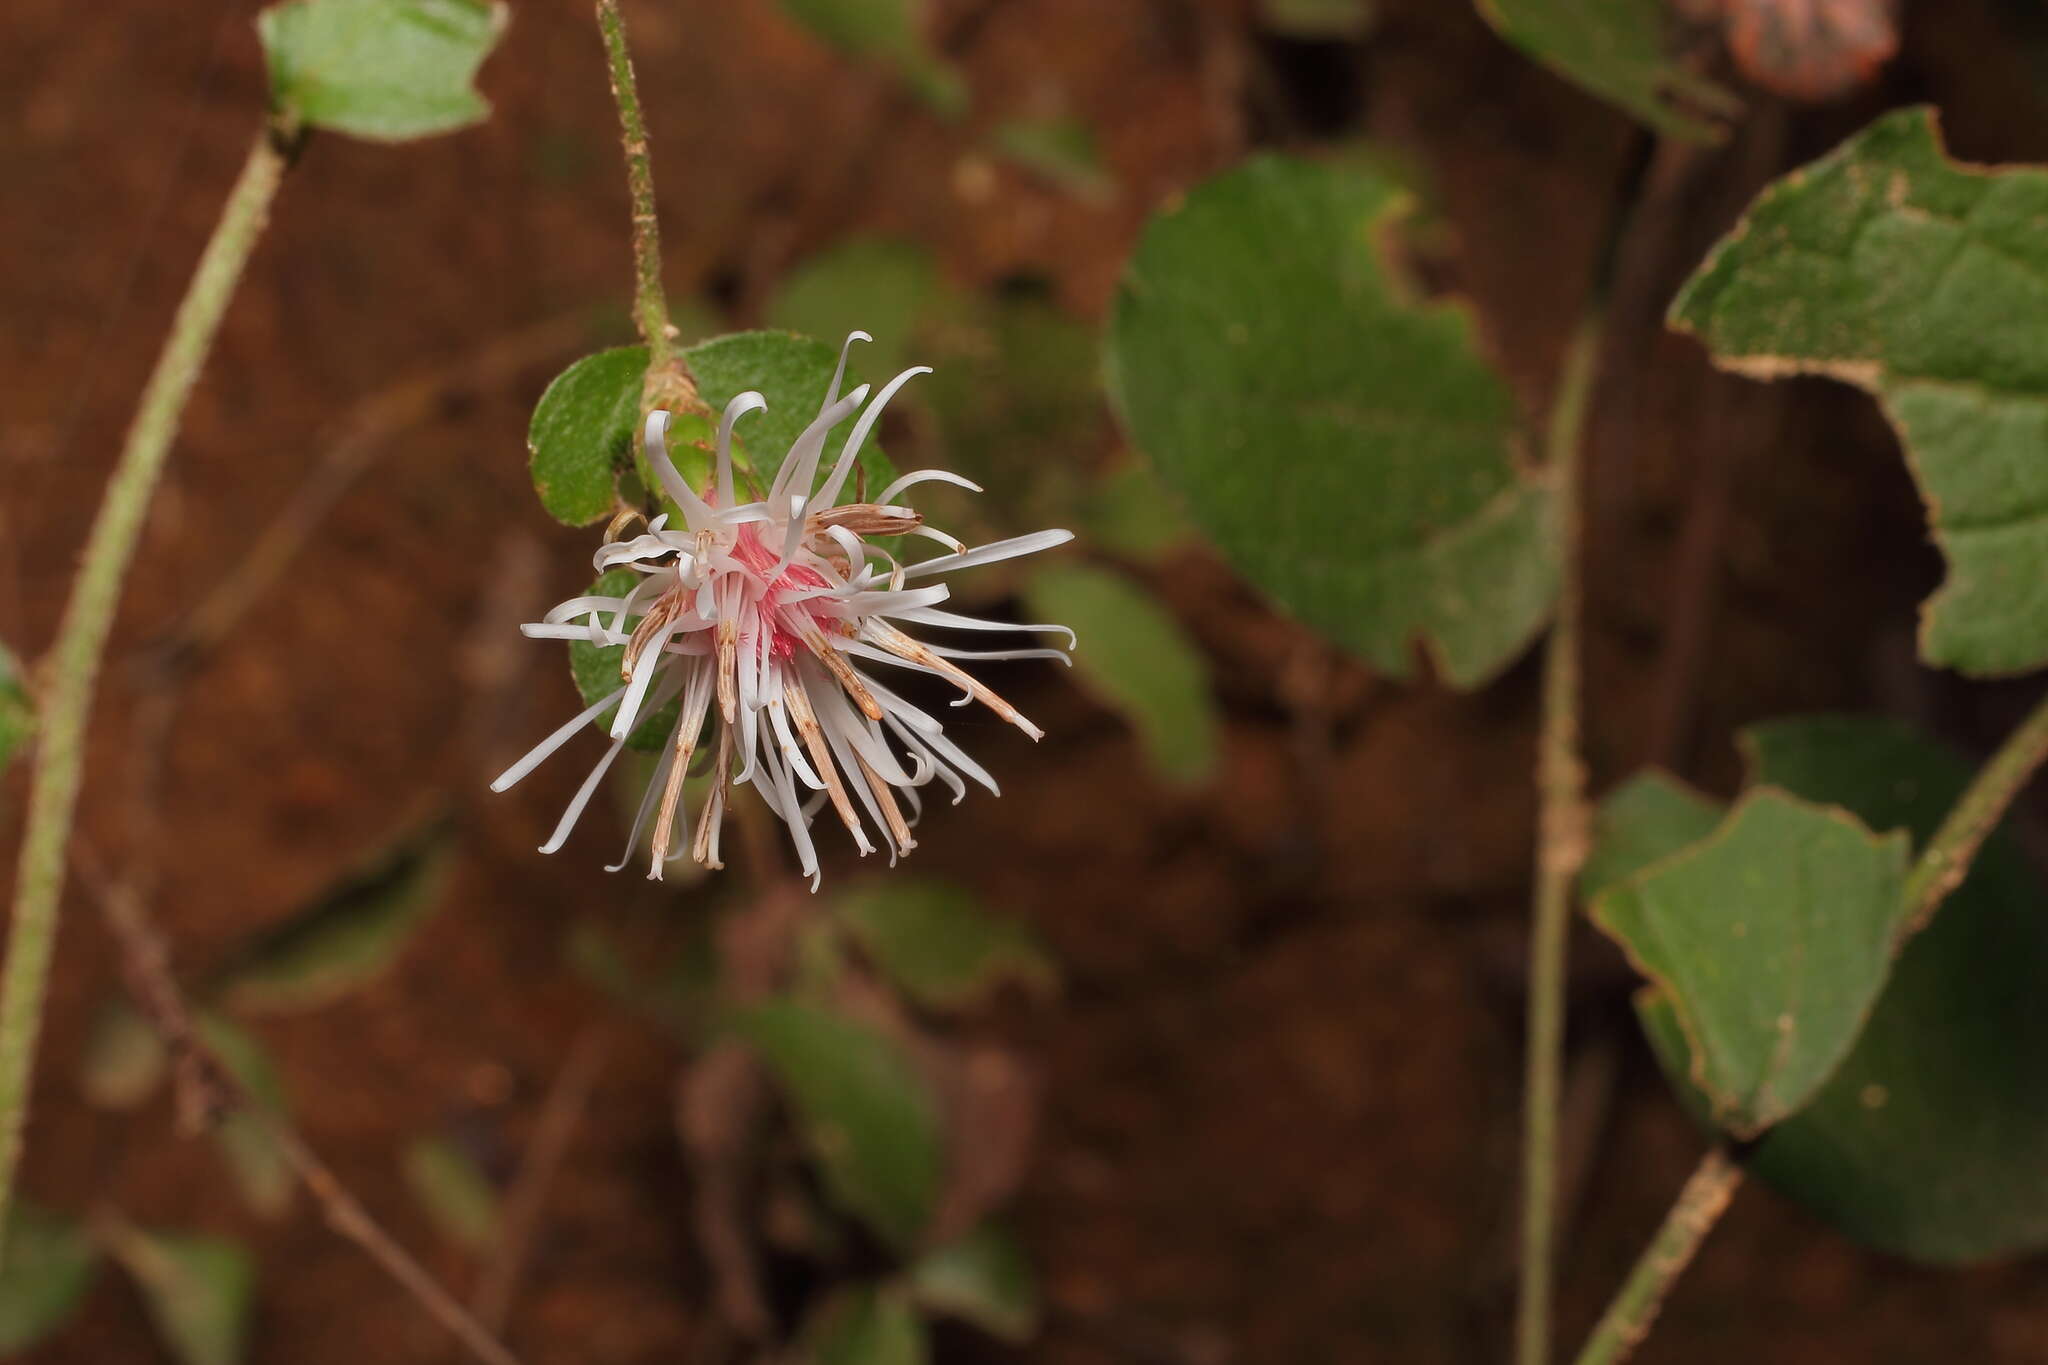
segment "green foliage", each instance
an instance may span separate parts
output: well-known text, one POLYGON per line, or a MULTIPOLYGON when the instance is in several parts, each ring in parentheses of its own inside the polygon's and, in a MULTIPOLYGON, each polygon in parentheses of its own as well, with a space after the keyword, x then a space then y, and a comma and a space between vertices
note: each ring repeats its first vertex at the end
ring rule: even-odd
POLYGON ((783 281, 767 309, 767 321, 774 327, 821 339, 839 339, 858 328, 875 337, 855 352, 876 373, 891 373, 921 358, 912 351, 913 334, 943 291, 936 269, 925 251, 907 242, 877 238, 857 238, 839 244, 806 260, 783 281))
POLYGON ((165 1077, 169 1052, 156 1029, 124 998, 112 998, 98 1008, 89 1027, 80 1065, 80 1085, 89 1103, 102 1108, 117 1110, 131 1109, 145 1102, 165 1077))
POLYGON ((402 1168, 408 1186, 446 1240, 473 1253, 488 1250, 496 1241, 501 1217, 497 1189, 467 1153, 440 1135, 425 1135, 407 1145, 402 1168))
POLYGON ((260 1217, 275 1218, 287 1211, 298 1179, 266 1114, 283 1116, 288 1106, 280 1075, 266 1050, 252 1035, 216 1014, 205 1014, 197 1022, 202 1038, 247 1094, 251 1104, 266 1112, 235 1111, 225 1116, 213 1132, 218 1149, 245 1200, 260 1217))
POLYGON ((931 1357, 926 1324, 911 1304, 890 1288, 864 1286, 841 1292, 826 1302, 806 1329, 803 1359, 813 1365, 924 1365, 931 1357))
POLYGON ((2048 460, 2048 306, 2048 173, 2036 168, 1989 170, 1955 164, 1944 153, 1931 111, 1919 108, 1886 115, 1832 154, 1770 186, 1679 295, 1671 310, 1672 325, 1699 334, 1721 366, 1766 379, 1807 372, 1832 375, 1874 393, 1901 437, 1949 566, 1948 578, 1922 611, 1921 652, 1926 661, 1981 676, 2025 671, 2048 663, 2048 460))
POLYGON ((783 1000, 740 1011, 729 1020, 733 1033, 757 1052, 786 1095, 811 1149, 830 1197, 898 1249, 912 1247, 934 1211, 943 1173, 943 1147, 938 1104, 901 1046, 869 1026, 814 1005, 783 1000))
POLYGON ((35 726, 34 708, 23 681, 18 662, 10 651, 0 645, 0 774, 4 772, 14 755, 26 745, 33 734, 35 726))
POLYGON ((447 820, 437 818, 403 836, 280 923, 266 930, 234 957, 215 982, 218 998, 234 1010, 255 1013, 307 1010, 327 1005, 380 974, 393 962, 438 903, 451 852, 447 820))
POLYGON ((31 1348, 67 1323, 91 1286, 99 1258, 87 1230, 73 1220, 42 1210, 17 1198, 10 1206, 4 1248, 0 1255, 0 1354, 10 1357, 31 1348))
POLYGON ((1469 318, 1454 304, 1420 304, 1390 273, 1381 236, 1405 214, 1410 200, 1381 178, 1268 155, 1203 184, 1149 225, 1126 272, 1110 326, 1108 357, 1112 395, 1133 438, 1186 500, 1191 515, 1245 576, 1288 609, 1391 675, 1406 676, 1418 637, 1453 684, 1472 687, 1495 675, 1527 645, 1548 617, 1557 584, 1555 530, 1549 489, 1515 467, 1516 416, 1506 385, 1479 359, 1469 318))
MULTIPOLYGON (((1863 1242, 1912 1258, 1948 1264, 2012 1255, 2048 1244, 2048 1100, 2037 1081, 2048 1072, 2048 1007, 2038 987, 2048 970, 2048 928, 2032 878, 2009 838, 2000 832, 1984 844, 1967 877, 1926 930, 1906 943, 1852 1051, 1800 1111, 1765 1134, 1745 1162, 1759 1177, 1863 1242)), ((1893 721, 1837 716, 1773 722, 1744 736, 1753 780, 1789 789, 1804 799, 1847 806, 1874 829, 1906 829, 1917 842, 1927 839, 1967 784, 1969 770, 1952 755, 1893 721)), ((1649 987, 1637 999, 1644 1027, 1679 1093, 1705 1121, 1711 1105, 1693 1086, 1690 1048, 1668 997, 1649 987)), ((1612 797, 1602 810, 1603 839, 1622 836, 1656 857, 1655 834, 1648 826, 1621 833, 1622 817, 1612 797)), ((1682 842, 1687 834, 1672 823, 1667 837, 1682 842)))
POLYGON ((1716 1121, 1739 1137, 1752 1137, 1803 1106, 1850 1050, 1889 973, 1894 935, 1907 910, 1902 891, 1909 853, 1904 836, 1875 837, 1845 811, 1810 805, 1773 789, 1752 792, 1710 838, 1599 897, 1592 915, 1671 1001, 1693 1050, 1693 1075, 1710 1098, 1716 1121))
MULTIPOLYGON (((711 338, 687 349, 685 356, 706 402, 719 411, 742 391, 759 391, 769 407, 744 419, 736 429, 735 451, 744 453, 747 465, 766 492, 791 445, 819 412, 837 362, 843 336, 832 336, 830 342, 778 331, 752 331, 711 338)), ((856 462, 866 475, 868 490, 879 493, 897 474, 885 455, 877 432, 871 431, 856 462)), ((858 342, 849 356, 843 392, 851 390, 863 377, 878 373, 858 342)), ((820 471, 832 469, 853 422, 848 418, 827 442, 820 471)), ((851 476, 847 485, 848 496, 854 487, 851 476)))
POLYGON ((917 0, 779 0, 784 11, 826 43, 844 53, 890 67, 920 99, 938 113, 952 117, 965 111, 969 91, 957 72, 934 53, 921 30, 924 5, 917 0))
POLYGON ((633 467, 646 356, 644 346, 629 346, 594 353, 573 363, 552 381, 535 407, 528 434, 531 479, 545 509, 560 522, 577 527, 608 518, 619 504, 617 476, 633 467))
POLYGON ((1665 5, 1662 0, 1477 0, 1478 11, 1500 34, 1522 50, 1582 88, 1618 106, 1663 135, 1694 140, 1715 140, 1721 135, 1714 125, 1677 107, 1674 95, 1713 112, 1731 113, 1738 107, 1732 96, 1666 57, 1664 47, 1665 5))
POLYGON ((472 86, 475 73, 502 33, 510 13, 504 4, 472 0, 291 0, 264 10, 256 20, 268 61, 273 104, 291 121, 376 141, 402 141, 454 130, 483 120, 491 108, 472 86))
POLYGON ((223 1239, 189 1233, 151 1232, 117 1224, 110 1235, 111 1250, 135 1282, 161 1339, 181 1365, 237 1365, 244 1354, 255 1280, 255 1261, 239 1244, 223 1239))
POLYGON ((1104 166, 1092 127, 1081 119, 1070 117, 1013 120, 997 126, 990 135, 994 147, 1006 158, 1083 201, 1103 203, 1115 198, 1116 184, 1104 166))
POLYGON ((1038 1290, 1030 1262, 1012 1234, 994 1222, 984 1223, 964 1236, 921 1257, 908 1273, 911 1299, 927 1311, 959 1318, 1008 1343, 1022 1344, 1036 1332, 1039 1314, 1038 1290))
POLYGON ((1630 779, 1606 798, 1595 813, 1593 846, 1580 874, 1580 893, 1588 902, 1610 887, 1619 885, 1661 859, 1706 839, 1724 815, 1721 805, 1662 772, 1646 771, 1630 779))
POLYGON ((1161 485, 1149 465, 1138 459, 1119 465, 1084 494, 1079 505, 1080 540, 1089 547, 1142 563, 1155 563, 1186 542, 1193 532, 1173 495, 1161 485))
POLYGON ((905 997, 929 1009, 950 1010, 969 1008, 987 999, 999 987, 1013 982, 1038 990, 1050 989, 1057 981, 1056 969, 1031 930, 1020 921, 982 906, 970 893, 952 884, 891 876, 849 896, 836 907, 840 921, 880 971, 905 997))
POLYGON ((1083 644, 1074 651, 1074 669, 1083 686, 1131 722, 1153 767, 1171 781, 1193 784, 1213 774, 1218 758, 1219 726, 1205 660, 1170 612, 1123 575, 1081 564, 1063 563, 1036 568, 1026 582, 1025 595, 1034 618, 1068 625, 1083 644))

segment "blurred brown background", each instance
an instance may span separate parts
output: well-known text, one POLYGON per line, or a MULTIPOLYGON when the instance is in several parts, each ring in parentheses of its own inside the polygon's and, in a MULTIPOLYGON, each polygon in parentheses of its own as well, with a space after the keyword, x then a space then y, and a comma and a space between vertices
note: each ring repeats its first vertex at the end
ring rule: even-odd
MULTIPOLYGON (((545 379, 583 348, 625 338, 626 200, 599 48, 587 5, 524 0, 481 81, 497 112, 479 129, 396 149, 316 137, 293 175, 196 395, 128 591, 94 731, 81 829, 104 860, 150 887, 179 962, 196 970, 321 889, 419 807, 450 803, 460 848, 447 900, 391 972, 334 1006, 257 1025, 287 1075, 299 1127, 391 1229, 459 1290, 477 1267, 438 1236, 401 1179, 399 1153, 421 1131, 454 1132, 495 1172, 514 1167, 573 1038, 612 1017, 612 1048, 557 1180, 506 1333, 527 1362, 709 1359, 712 1310, 672 1108, 681 1051, 613 1010, 562 963, 564 931, 593 914, 626 939, 702 907, 632 876, 603 877, 618 833, 597 817, 555 858, 533 852, 581 773, 567 760, 499 799, 483 785, 572 704, 560 658, 512 631, 584 580, 590 538, 547 521, 525 479, 525 421, 545 379), (277 583, 183 676, 151 650, 215 587, 370 402, 412 406, 277 583)), ((992 723, 969 732, 1005 794, 933 811, 912 862, 1035 924, 1063 964, 1062 995, 1001 1010, 991 1026, 1038 1069, 1041 1112, 1015 1216, 1045 1281, 1046 1325, 1028 1348, 948 1332, 940 1359, 1099 1362, 1495 1361, 1504 1354, 1530 823, 1531 668, 1474 697, 1376 681, 1263 608, 1202 551, 1148 571, 1210 658, 1229 729, 1220 777, 1193 793, 1152 784, 1124 727, 1043 665, 1010 665, 1001 685, 1049 730, 1039 747, 992 723)), ((1229 0, 943 0, 932 29, 973 90, 969 117, 949 127, 880 75, 833 55, 764 0, 634 0, 627 5, 653 137, 671 293, 748 326, 795 262, 856 232, 921 242, 964 288, 1033 276, 1078 320, 1100 320, 1137 229, 1162 199, 1262 144, 1304 148, 1370 136, 1424 168, 1450 229, 1442 283, 1475 302, 1492 350, 1537 413, 1636 144, 1627 121, 1519 57, 1454 0, 1388 0, 1362 42, 1285 40, 1229 0), (1117 193, 1091 203, 985 153, 988 126, 1036 110, 1091 124, 1117 193)), ((2048 76, 2030 5, 1948 0, 1908 5, 1904 50, 1877 87, 1818 111, 1758 99, 1725 148, 1654 157, 1647 226, 1631 241, 1593 453, 1590 752, 1600 785, 1656 758, 1713 787, 1733 781, 1732 725, 1789 710, 1851 706, 1909 715, 1979 752, 2009 719, 2011 697, 1918 674, 1909 632, 1937 563, 1879 547, 1913 542, 1920 513, 1888 433, 1865 398, 1815 382, 1768 389, 1719 376, 1656 323, 1664 299, 1757 186, 1899 101, 1937 101, 1957 154, 1980 161, 2048 158, 2048 76)), ((0 634, 31 658, 48 640, 119 433, 264 101, 250 3, 12 0, 0 25, 0 169, 8 186, 0 299, 0 634)), ((452 1359, 443 1335, 304 1203, 275 1223, 248 1214, 206 1143, 177 1138, 168 1101, 113 1115, 83 1103, 76 1068, 91 1010, 118 988, 110 943, 75 878, 31 1127, 25 1190, 48 1206, 235 1233, 262 1256, 251 1360, 262 1365, 452 1359)), ((1765 1191, 1749 1189, 1677 1292, 1644 1362, 2033 1361, 2048 1353, 2048 1269, 1928 1272, 1860 1251, 1765 1191)), ((1576 954, 1562 1335, 1575 1341, 1639 1248, 1699 1149, 1634 1034, 1619 957, 1588 935, 1576 954)), ((132 1289, 111 1273, 39 1362, 160 1359, 132 1289)), ((1092 468, 1118 453, 1106 411, 1089 440, 1042 458, 1092 468)), ((847 848, 828 836, 827 886, 857 875, 847 848)), ((20 773, 0 788, 9 847, 19 820, 20 773)))

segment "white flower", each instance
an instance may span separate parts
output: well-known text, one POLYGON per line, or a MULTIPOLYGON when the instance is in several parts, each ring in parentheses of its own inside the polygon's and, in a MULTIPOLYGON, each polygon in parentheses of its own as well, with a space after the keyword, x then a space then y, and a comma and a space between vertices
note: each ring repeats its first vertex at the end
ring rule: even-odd
POLYGON ((996 793, 994 779, 945 735, 941 722, 868 675, 862 664, 883 664, 942 677, 999 715, 1037 740, 1043 732, 952 660, 1068 657, 1058 648, 971 651, 917 642, 902 626, 1022 632, 1069 631, 1053 625, 1017 625, 944 612, 947 586, 926 581, 955 570, 1048 549, 1072 539, 1065 530, 1047 530, 967 550, 896 499, 907 489, 934 479, 981 491, 969 481, 939 469, 905 474, 871 500, 840 502, 862 446, 895 391, 927 367, 904 370, 865 406, 868 386, 838 395, 855 332, 848 338, 820 412, 788 450, 765 497, 742 504, 735 495, 731 440, 737 420, 768 405, 760 393, 741 393, 725 408, 716 439, 716 483, 701 494, 682 479, 666 451, 667 412, 653 412, 644 431, 647 457, 688 527, 678 530, 658 516, 641 536, 604 544, 593 561, 601 572, 625 567, 642 577, 627 595, 572 597, 521 630, 529 637, 624 645, 621 685, 550 735, 491 784, 506 790, 611 706, 611 745, 587 777, 541 852, 558 850, 635 727, 679 696, 680 713, 638 810, 621 868, 653 814, 651 878, 685 851, 674 835, 686 818, 681 797, 691 761, 709 750, 715 778, 686 849, 699 863, 718 868, 721 825, 731 783, 750 783, 788 828, 804 875, 818 886, 818 861, 809 830, 811 816, 828 801, 864 855, 873 850, 870 823, 894 859, 909 851, 922 788, 936 778, 959 802, 970 778, 996 793), (946 545, 949 553, 904 565, 865 536, 925 536, 946 545), (821 486, 817 482, 831 429, 858 410, 859 416, 821 486))

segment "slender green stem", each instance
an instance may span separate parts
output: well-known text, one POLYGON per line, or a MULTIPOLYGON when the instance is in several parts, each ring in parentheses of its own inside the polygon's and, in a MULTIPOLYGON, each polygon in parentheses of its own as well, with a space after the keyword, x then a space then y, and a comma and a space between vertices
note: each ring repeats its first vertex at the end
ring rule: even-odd
POLYGON ((596 16, 607 54, 611 90, 618 110, 630 198, 635 279, 634 312, 636 326, 649 352, 642 406, 643 416, 656 408, 689 409, 701 407, 694 380, 676 350, 674 330, 670 322, 662 279, 662 258, 649 143, 623 19, 616 0, 596 0, 596 16))
POLYGON ((1997 826, 2009 806, 2048 758, 2048 698, 2044 698, 2010 735, 1976 776, 1922 851, 1908 877, 1904 897, 1911 910, 1897 937, 1900 944, 1927 926, 1943 900, 1962 883, 1979 848, 1997 826))
POLYGON ((187 289, 125 440, 90 534, 42 683, 45 706, 20 859, 4 972, 0 974, 0 1221, 7 1215, 20 1155, 49 968, 55 944, 68 845, 82 777, 84 740, 102 653, 149 505, 189 395, 264 224, 289 160, 285 135, 268 128, 256 139, 187 289))
POLYGON ((5 1219, 18 1166, 49 967, 55 944, 68 843, 82 777, 84 742, 102 653, 149 505, 189 395, 262 228, 289 159, 278 132, 268 128, 256 139, 186 292, 125 440, 86 545, 83 560, 41 684, 45 702, 0 992, 0 1221, 5 1219))
POLYGON ((1588 847, 1585 765, 1580 756, 1580 472, 1585 415, 1596 374, 1601 331, 1597 318, 1589 318, 1574 335, 1565 357, 1547 435, 1547 464, 1556 500, 1560 567, 1557 614, 1546 646, 1537 765, 1539 816, 1526 1029, 1522 1203, 1515 1355, 1519 1365, 1543 1365, 1548 1360, 1555 1237, 1557 1118, 1562 1068, 1567 951, 1573 884, 1588 847))
POLYGON ((1672 1285, 1690 1263, 1704 1239, 1726 1210, 1745 1172, 1724 1147, 1711 1149, 1686 1182, 1659 1229, 1618 1292, 1578 1356, 1575 1365, 1616 1365, 1627 1358, 1647 1335, 1672 1285))

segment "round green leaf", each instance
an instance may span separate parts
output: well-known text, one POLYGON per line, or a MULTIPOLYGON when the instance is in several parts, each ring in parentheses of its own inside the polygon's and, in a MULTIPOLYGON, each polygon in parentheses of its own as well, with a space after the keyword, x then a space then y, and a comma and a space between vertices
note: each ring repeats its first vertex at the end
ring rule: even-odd
POLYGON ((256 22, 268 59, 273 102, 286 116, 301 123, 371 140, 402 141, 454 130, 484 120, 491 108, 471 84, 475 73, 500 36, 510 14, 504 4, 463 0, 291 0, 263 11, 256 22))
POLYGON ((1409 198, 1382 177, 1268 155, 1204 184, 1150 223, 1126 272, 1110 324, 1108 359, 1112 393, 1134 441, 1185 499, 1192 517, 1247 578, 1305 621, 1392 675, 1406 676, 1418 638, 1454 685, 1475 686, 1504 668, 1541 629, 1556 593, 1555 531, 1549 489, 1516 468, 1517 417, 1505 384, 1478 356, 1469 319, 1457 305, 1420 303, 1390 275, 1381 237, 1409 208, 1409 198))
POLYGON ((1742 1138, 1752 1137, 1803 1107, 1850 1051, 1890 972, 1892 943, 1907 909, 1902 893, 1908 858, 1905 836, 1876 837, 1845 810, 1814 806, 1768 786, 1749 793, 1713 835, 1600 896, 1592 916, 1672 1002, 1691 1046, 1694 1078, 1710 1098, 1716 1122, 1742 1138))
POLYGON ((1131 722, 1153 767, 1172 781, 1192 784, 1211 776, 1218 758, 1219 728, 1206 662, 1174 617, 1159 602, 1119 573, 1082 564, 1066 563, 1038 567, 1025 582, 1025 597, 1034 619, 1062 623, 1075 631, 1074 671, 1080 683, 1131 722))
POLYGON ((833 1199, 899 1250, 913 1246, 933 1213, 943 1174, 943 1141, 937 1101, 902 1048, 870 1027, 817 1006, 784 1000, 742 1011, 729 1020, 733 1032, 759 1054, 789 1100, 833 1199))
MULTIPOLYGON (((792 443, 819 413, 838 360, 841 337, 828 342, 781 331, 752 331, 716 337, 689 348, 684 354, 706 402, 721 411, 739 392, 759 391, 769 404, 765 410, 749 416, 736 428, 735 447, 764 489, 772 481, 792 443)), ((871 494, 879 492, 897 477, 882 448, 877 433, 871 432, 857 461, 871 494)), ((863 344, 857 342, 849 358, 843 392, 878 373, 872 358, 863 355, 863 344)), ((821 468, 831 468, 850 429, 851 421, 842 424, 827 442, 821 468)), ((850 477, 846 492, 850 498, 854 486, 850 477)))
POLYGON ((534 410, 529 429, 530 474, 544 508, 558 520, 573 527, 590 524, 610 516, 618 505, 617 482, 620 472, 633 467, 646 358, 646 348, 632 345, 599 352, 574 362, 550 383, 534 410))
POLYGON ((967 1008, 987 998, 997 987, 1013 981, 1039 990, 1052 987, 1057 971, 1035 936, 1023 922, 983 907, 968 891, 950 884, 890 877, 854 893, 836 906, 841 922, 892 985, 917 1004, 940 1010, 967 1008))
POLYGON ((1885 116, 1831 154, 1766 188, 1671 306, 1671 324, 1701 337, 1722 367, 1768 380, 1802 372, 1829 375, 1874 393, 1901 438, 1948 567, 1948 578, 1922 609, 1921 657, 1978 676, 2026 671, 2048 664, 2048 413, 2048 173, 2040 167, 1985 168, 1958 164, 1946 156, 1931 109, 1909 109, 1885 116))

